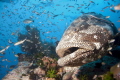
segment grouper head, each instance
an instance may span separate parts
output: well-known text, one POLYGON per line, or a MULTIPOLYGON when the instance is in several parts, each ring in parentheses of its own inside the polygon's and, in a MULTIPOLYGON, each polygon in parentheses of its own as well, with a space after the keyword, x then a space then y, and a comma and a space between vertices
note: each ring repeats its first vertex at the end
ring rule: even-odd
POLYGON ((108 20, 103 16, 101 14, 97 14, 93 12, 89 13, 86 13, 81 16, 72 22, 70 26, 67 28, 62 37, 56 48, 56 52, 60 58, 58 61, 58 65, 61 66, 80 66, 87 63, 94 61, 100 58, 106 54, 109 50, 111 47, 110 42, 114 42, 113 37, 118 32, 117 29, 112 22, 108 20), (113 41, 111 41, 112 39, 113 41))

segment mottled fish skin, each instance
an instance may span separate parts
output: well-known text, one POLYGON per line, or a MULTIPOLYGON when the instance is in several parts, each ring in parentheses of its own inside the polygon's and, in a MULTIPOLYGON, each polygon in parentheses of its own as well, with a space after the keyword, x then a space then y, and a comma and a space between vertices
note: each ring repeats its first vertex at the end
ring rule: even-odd
POLYGON ((68 28, 64 33, 62 38, 58 44, 58 46, 56 48, 56 52, 60 58, 58 61, 58 65, 63 66, 80 66, 87 63, 94 61, 100 58, 105 55, 108 52, 107 49, 112 46, 109 43, 109 42, 115 35, 118 31, 116 27, 115 27, 113 23, 100 14, 97 14, 93 12, 89 13, 86 13, 81 16, 72 22, 71 24, 68 28))

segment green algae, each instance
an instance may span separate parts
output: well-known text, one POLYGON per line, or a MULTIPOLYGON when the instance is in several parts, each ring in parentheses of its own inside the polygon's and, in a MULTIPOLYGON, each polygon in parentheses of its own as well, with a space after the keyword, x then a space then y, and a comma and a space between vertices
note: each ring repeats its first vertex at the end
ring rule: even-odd
POLYGON ((111 72, 107 72, 107 73, 103 75, 103 80, 115 80, 113 77, 113 73, 111 72))
POLYGON ((88 80, 88 75, 80 75, 79 79, 82 80, 88 80))
POLYGON ((47 77, 52 78, 56 78, 57 76, 57 71, 54 69, 52 68, 48 70, 46 76, 47 77))

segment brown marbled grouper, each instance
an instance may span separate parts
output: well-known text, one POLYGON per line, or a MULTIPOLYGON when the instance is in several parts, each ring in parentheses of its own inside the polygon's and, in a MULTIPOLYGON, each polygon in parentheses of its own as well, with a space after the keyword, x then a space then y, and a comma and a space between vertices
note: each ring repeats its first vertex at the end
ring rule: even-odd
POLYGON ((89 13, 86 13, 81 16, 73 21, 69 27, 68 27, 64 33, 62 38, 58 44, 56 48, 56 52, 60 58, 58 61, 58 65, 60 66, 64 66, 64 70, 66 71, 66 74, 71 72, 71 78, 69 74, 69 77, 65 75, 63 76, 63 80, 68 80, 72 79, 73 80, 77 80, 77 78, 75 78, 74 72, 77 71, 78 71, 79 66, 81 66, 85 64, 96 60, 102 57, 103 56, 115 47, 120 44, 119 39, 120 41, 120 34, 115 26, 111 21, 107 19, 103 16, 101 14, 97 14, 93 12, 89 13))

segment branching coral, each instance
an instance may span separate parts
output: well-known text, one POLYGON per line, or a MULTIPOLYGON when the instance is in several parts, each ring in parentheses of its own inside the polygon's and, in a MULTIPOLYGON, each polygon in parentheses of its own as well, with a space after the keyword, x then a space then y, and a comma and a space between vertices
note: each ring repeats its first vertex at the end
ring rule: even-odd
POLYGON ((30 26, 26 26, 25 28, 27 31, 27 33, 25 34, 19 33, 18 40, 22 40, 26 38, 27 39, 24 44, 21 45, 21 47, 22 51, 23 51, 30 54, 38 53, 38 52, 42 51, 41 47, 42 47, 41 41, 42 42, 40 38, 40 33, 38 29, 36 28, 31 28, 30 26))
POLYGON ((49 56, 53 58, 58 57, 56 53, 55 52, 55 45, 51 42, 52 43, 48 42, 44 42, 41 40, 40 31, 35 27, 33 27, 33 28, 28 25, 25 27, 25 28, 27 32, 25 34, 21 33, 19 33, 18 37, 18 41, 25 39, 27 40, 22 44, 20 46, 22 51, 27 53, 27 55, 25 55, 30 57, 30 59, 35 60, 37 58, 42 58, 44 56, 49 56))

